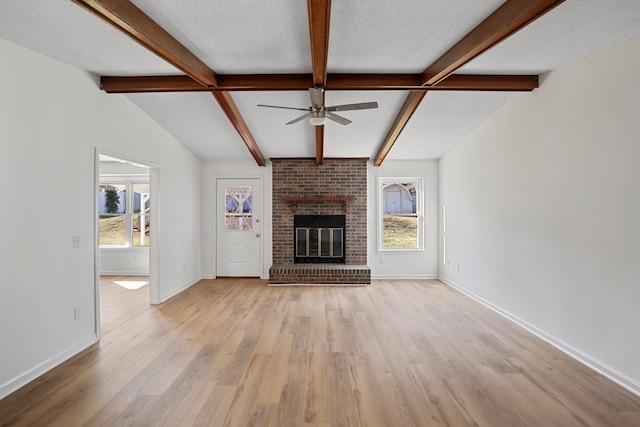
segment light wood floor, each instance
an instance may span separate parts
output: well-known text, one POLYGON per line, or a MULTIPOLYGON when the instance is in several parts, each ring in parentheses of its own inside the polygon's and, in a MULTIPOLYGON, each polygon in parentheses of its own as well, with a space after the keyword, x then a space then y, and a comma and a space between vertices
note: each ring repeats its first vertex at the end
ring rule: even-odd
POLYGON ((264 281, 249 279, 204 280, 161 306, 148 306, 148 287, 135 291, 123 289, 105 278, 102 293, 103 340, 0 402, 0 424, 38 426, 192 426, 441 426, 574 426, 640 426, 640 399, 580 364, 520 328, 437 281, 376 281, 369 287, 348 288, 322 287, 267 287, 264 281))

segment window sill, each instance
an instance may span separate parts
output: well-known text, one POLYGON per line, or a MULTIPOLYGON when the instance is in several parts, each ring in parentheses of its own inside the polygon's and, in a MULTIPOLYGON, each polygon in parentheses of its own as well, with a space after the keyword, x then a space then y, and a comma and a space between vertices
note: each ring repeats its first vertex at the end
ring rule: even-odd
POLYGON ((417 248, 413 249, 409 248, 378 248, 376 253, 413 253, 426 252, 426 248, 417 248))
POLYGON ((110 252, 119 252, 124 251, 137 252, 141 252, 149 250, 149 246, 135 246, 131 247, 121 246, 99 246, 99 250, 101 251, 110 252))

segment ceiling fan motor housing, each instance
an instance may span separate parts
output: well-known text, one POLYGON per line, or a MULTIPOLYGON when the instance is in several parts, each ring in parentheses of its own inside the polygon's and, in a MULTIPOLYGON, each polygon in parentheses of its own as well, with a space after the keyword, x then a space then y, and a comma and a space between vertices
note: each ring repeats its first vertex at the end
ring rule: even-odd
POLYGON ((327 115, 325 110, 313 110, 313 111, 309 113, 309 123, 315 126, 320 126, 325 124, 327 115))

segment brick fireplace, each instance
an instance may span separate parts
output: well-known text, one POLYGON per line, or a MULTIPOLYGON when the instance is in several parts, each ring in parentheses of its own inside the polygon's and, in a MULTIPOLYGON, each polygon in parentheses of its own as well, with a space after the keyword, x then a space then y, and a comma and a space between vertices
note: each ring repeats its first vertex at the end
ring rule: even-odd
POLYGON ((315 164, 315 159, 271 159, 273 179, 273 264, 270 269, 269 284, 340 284, 361 285, 370 284, 370 270, 367 264, 367 159, 326 159, 322 165, 315 164), (344 263, 327 263, 323 262, 301 263, 294 263, 295 252, 294 219, 295 215, 304 216, 344 216, 344 263))

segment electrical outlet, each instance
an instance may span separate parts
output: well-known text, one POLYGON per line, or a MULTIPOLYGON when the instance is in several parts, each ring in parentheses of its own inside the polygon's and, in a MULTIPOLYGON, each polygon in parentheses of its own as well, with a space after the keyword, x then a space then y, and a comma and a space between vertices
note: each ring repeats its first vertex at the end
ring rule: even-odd
POLYGON ((80 307, 75 307, 73 311, 74 316, 74 320, 76 320, 80 318, 80 307))
POLYGON ((457 266, 457 272, 460 272, 461 271, 461 267, 459 263, 457 266))
POLYGON ((384 264, 384 259, 383 257, 379 257, 379 264, 384 264))
POLYGON ((186 271, 186 264, 183 264, 183 271, 186 271))
POLYGON ((80 236, 78 235, 74 235, 73 238, 73 248, 80 248, 81 245, 80 240, 80 236))

